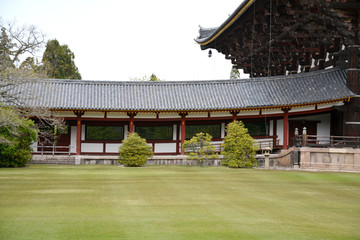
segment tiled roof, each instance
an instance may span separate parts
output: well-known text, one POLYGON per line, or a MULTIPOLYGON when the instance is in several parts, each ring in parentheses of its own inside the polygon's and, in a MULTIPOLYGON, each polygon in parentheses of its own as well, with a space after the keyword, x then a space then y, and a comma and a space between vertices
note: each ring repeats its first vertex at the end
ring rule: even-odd
POLYGON ((35 96, 26 100, 26 105, 32 107, 43 107, 56 110, 64 109, 71 110, 104 110, 127 111, 197 111, 243 109, 297 105, 325 102, 329 102, 355 96, 346 86, 346 80, 347 74, 345 70, 332 69, 320 71, 284 76, 237 80, 195 81, 172 81, 148 82, 134 81, 130 82, 66 80, 46 80, 33 83, 28 83, 18 86, 23 95, 35 96))

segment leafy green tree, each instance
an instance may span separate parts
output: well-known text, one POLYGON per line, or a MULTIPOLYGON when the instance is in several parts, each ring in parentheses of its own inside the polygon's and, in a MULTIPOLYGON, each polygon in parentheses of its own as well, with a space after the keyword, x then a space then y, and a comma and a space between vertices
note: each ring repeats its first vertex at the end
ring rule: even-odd
POLYGON ((140 137, 137 133, 130 133, 126 139, 122 141, 122 146, 119 147, 119 159, 118 161, 119 163, 129 167, 137 167, 142 166, 146 164, 147 160, 153 156, 153 151, 151 146, 147 145, 147 143, 145 139, 140 137))
POLYGON ((37 133, 38 131, 33 121, 29 119, 24 117, 20 117, 16 111, 10 108, 1 107, 0 110, 1 115, 6 114, 7 117, 12 119, 12 125, 4 125, 0 126, 0 167, 22 167, 26 165, 32 158, 31 152, 32 150, 30 146, 37 138, 37 133))
POLYGON ((226 128, 226 132, 227 134, 224 139, 223 149, 222 154, 224 158, 222 162, 223 165, 233 168, 244 168, 257 166, 257 162, 255 158, 256 152, 256 146, 252 137, 248 134, 248 130, 245 128, 244 124, 240 121, 234 121, 236 122, 229 123, 226 128))
POLYGON ((184 142, 183 147, 187 156, 192 160, 197 160, 198 164, 202 166, 206 161, 211 159, 215 159, 217 156, 215 152, 215 146, 211 145, 212 136, 207 133, 205 134, 201 132, 202 133, 198 133, 193 137, 191 139, 184 142))
POLYGON ((46 67, 48 76, 52 78, 61 79, 82 79, 78 69, 75 64, 74 60, 75 56, 73 52, 69 48, 67 45, 60 45, 58 41, 55 39, 47 42, 46 48, 43 56, 42 61, 46 67))
POLYGON ((233 65, 230 73, 230 79, 240 79, 240 73, 238 69, 233 65))

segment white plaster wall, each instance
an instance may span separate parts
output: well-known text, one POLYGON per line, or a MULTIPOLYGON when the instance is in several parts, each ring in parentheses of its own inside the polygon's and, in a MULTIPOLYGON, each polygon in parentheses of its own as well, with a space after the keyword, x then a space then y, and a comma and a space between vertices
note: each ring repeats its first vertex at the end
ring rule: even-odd
POLYGON ((268 133, 271 137, 273 134, 274 124, 274 120, 270 120, 269 123, 269 133, 268 133))
POLYGON ((81 146, 81 151, 84 152, 98 153, 102 153, 103 151, 103 144, 101 143, 82 143, 81 146))
POLYGON ((156 114, 154 113, 139 113, 133 118, 137 119, 135 118, 151 118, 155 119, 156 118, 156 114))
POLYGON ((119 143, 107 143, 105 146, 105 152, 108 153, 118 153, 119 149, 119 147, 123 144, 119 143))
POLYGON ((124 125, 124 138, 125 140, 128 136, 128 125, 124 125))
POLYGON ((76 139, 77 130, 77 126, 71 126, 71 130, 70 143, 70 149, 71 147, 70 151, 71 153, 75 153, 76 151, 77 146, 76 139))
POLYGON ((88 118, 86 117, 97 118, 104 118, 105 115, 104 112, 85 112, 83 116, 81 117, 88 118))
POLYGON ((226 126, 225 128, 225 123, 221 123, 221 138, 224 138, 225 136, 225 130, 226 126))
POLYGON ((255 111, 242 111, 237 114, 237 116, 241 116, 252 115, 259 115, 259 111, 257 110, 255 111))
POLYGON ((328 108, 329 108, 335 105, 334 103, 331 103, 327 104, 319 104, 317 108, 319 109, 328 108))
POLYGON ((315 110, 315 105, 311 105, 313 106, 298 107, 294 107, 290 109, 292 110, 288 111, 291 113, 292 112, 297 112, 306 111, 315 110))
POLYGON ((279 119, 281 120, 277 120, 277 135, 279 140, 279 144, 282 145, 283 145, 283 121, 284 123, 283 119, 279 119))
POLYGON ((175 153, 176 151, 176 143, 156 143, 155 146, 154 152, 157 153, 175 153))
POLYGON ((173 124, 173 140, 177 140, 177 124, 173 124))
POLYGON ((85 140, 85 126, 83 123, 81 126, 81 140, 85 140))
POLYGON ((33 152, 37 152, 38 142, 36 141, 32 143, 31 146, 30 146, 33 152))
POLYGON ((53 111, 52 114, 56 117, 76 117, 76 116, 73 111, 53 111))
POLYGON ((328 114, 324 114, 318 117, 321 117, 319 118, 321 122, 317 124, 317 135, 322 136, 330 136, 331 124, 330 125, 331 119, 331 115, 330 113, 328 114))
POLYGON ((231 112, 211 112, 210 115, 212 117, 230 117, 233 115, 229 113, 231 112))
POLYGON ((270 109, 266 110, 262 110, 262 114, 264 115, 273 114, 281 114, 284 112, 280 109, 270 109))
POLYGON ((107 118, 129 118, 126 113, 122 112, 108 112, 107 114, 107 118))
POLYGON ((178 113, 160 113, 159 116, 159 118, 179 118, 179 119, 181 118, 178 113))
POLYGON ((188 116, 185 117, 189 118, 204 118, 208 117, 208 113, 206 112, 201 112, 199 113, 189 113, 188 116))

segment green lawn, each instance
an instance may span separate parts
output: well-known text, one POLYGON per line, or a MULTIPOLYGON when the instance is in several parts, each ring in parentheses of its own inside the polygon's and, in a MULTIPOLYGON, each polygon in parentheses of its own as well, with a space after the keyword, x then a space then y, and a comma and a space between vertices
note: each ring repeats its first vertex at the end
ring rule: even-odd
POLYGON ((0 240, 17 239, 21 240, 32 239, 41 240, 62 239, 66 240, 95 239, 99 240, 116 239, 207 239, 360 239, 360 174, 352 173, 326 173, 291 171, 272 171, 248 169, 233 169, 218 167, 187 167, 161 166, 138 168, 124 168, 117 166, 32 166, 21 169, 0 169, 0 240))

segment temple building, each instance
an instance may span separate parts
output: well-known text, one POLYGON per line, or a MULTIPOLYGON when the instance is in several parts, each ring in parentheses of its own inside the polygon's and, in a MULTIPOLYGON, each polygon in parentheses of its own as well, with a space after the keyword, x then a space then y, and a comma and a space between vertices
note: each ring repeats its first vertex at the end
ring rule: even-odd
MULTIPOLYGON (((213 136, 213 143, 220 146, 225 135, 225 127, 230 121, 242 120, 260 146, 269 145, 273 148, 287 149, 291 144, 296 129, 301 132, 305 128, 308 135, 328 136, 335 135, 360 136, 359 96, 360 92, 359 65, 359 15, 360 3, 351 0, 335 1, 325 1, 245 0, 223 24, 216 28, 200 28, 200 34, 196 41, 203 50, 216 50, 224 54, 226 59, 231 60, 232 64, 250 74, 250 78, 240 80, 135 82, 56 80, 48 80, 24 84, 17 89, 24 93, 29 92, 37 97, 28 100, 26 107, 34 108, 38 107, 50 109, 55 117, 63 117, 69 127, 67 132, 57 137, 57 146, 68 146, 69 153, 78 155, 97 154, 117 155, 119 147, 129 132, 138 132, 153 148, 155 154, 174 155, 184 154, 182 143, 199 132, 207 132, 213 136)), ((40 140, 35 147, 37 154, 44 149, 40 140)))

